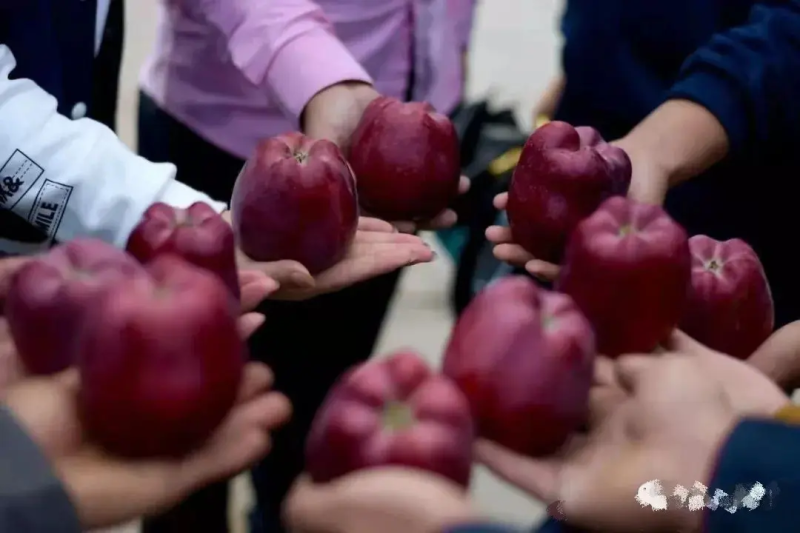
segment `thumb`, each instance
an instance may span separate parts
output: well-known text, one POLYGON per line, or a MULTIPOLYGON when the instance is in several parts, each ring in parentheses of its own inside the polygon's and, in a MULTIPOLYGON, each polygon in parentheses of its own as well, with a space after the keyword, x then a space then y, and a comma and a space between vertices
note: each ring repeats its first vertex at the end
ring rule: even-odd
POLYGON ((259 265, 264 273, 276 281, 282 288, 287 289, 291 288, 298 289, 309 289, 314 287, 315 283, 314 278, 304 266, 296 261, 284 260, 266 263, 260 263, 259 265))
POLYGON ((663 344, 662 348, 667 351, 672 352, 677 352, 687 354, 699 355, 708 352, 709 348, 699 342, 687 334, 680 330, 677 329, 672 332, 668 338, 663 344))
POLYGON ((777 330, 747 359, 747 363, 761 371, 783 388, 794 388, 800 381, 800 320, 789 324, 777 330))

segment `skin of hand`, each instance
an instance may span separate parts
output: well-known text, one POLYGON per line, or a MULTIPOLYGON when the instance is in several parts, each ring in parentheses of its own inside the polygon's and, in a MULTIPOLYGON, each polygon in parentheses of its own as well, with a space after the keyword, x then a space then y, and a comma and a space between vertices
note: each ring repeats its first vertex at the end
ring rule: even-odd
POLYGON ((237 403, 226 419, 203 447, 181 459, 129 460, 112 456, 94 446, 83 432, 77 410, 78 376, 74 370, 53 377, 24 379, 9 389, 4 400, 5 405, 49 460, 76 508, 81 524, 88 529, 110 526, 169 508, 191 493, 208 484, 231 477, 251 466, 267 454, 271 445, 270 432, 287 421, 291 410, 288 400, 281 394, 270 391, 273 376, 267 367, 259 363, 249 363, 246 367, 237 403))
MULTIPOLYGON (((320 91, 309 101, 304 110, 301 119, 303 130, 309 137, 334 141, 346 155, 351 149, 350 140, 367 106, 380 95, 371 85, 361 82, 343 82, 328 87, 320 91)), ((420 230, 437 230, 451 227, 458 221, 455 211, 447 209, 425 223, 416 223, 409 221, 391 221, 402 233, 413 233, 420 230)), ((459 186, 459 194, 464 194, 469 188, 469 179, 462 177, 459 186)))
POLYGON ((800 386, 800 321, 795 321, 775 331, 747 360, 748 364, 758 369, 771 379, 784 390, 794 389, 800 386))
MULTIPOLYGON (((403 267, 432 261, 436 255, 420 237, 400 233, 390 223, 374 218, 360 217, 356 237, 341 262, 313 278, 306 268, 297 262, 288 260, 266 263, 253 261, 240 251, 237 260, 241 272, 256 271, 277 282, 280 288, 269 296, 273 299, 288 300, 305 300, 324 294, 337 291, 360 282, 388 273, 403 267)), ((230 223, 230 211, 222 214, 230 223)))
POLYGON ((541 117, 553 118, 559 106, 566 83, 566 79, 563 72, 551 80, 543 93, 532 110, 532 123, 535 126, 541 117))
POLYGON ((398 467, 384 467, 357 471, 327 484, 314 484, 305 474, 297 481, 284 505, 284 516, 291 531, 298 533, 373 533, 377 531, 384 533, 438 533, 447 527, 476 521, 477 513, 472 507, 464 490, 444 478, 423 471, 398 467))
MULTIPOLYGON (((673 499, 666 511, 656 512, 639 504, 634 498, 641 485, 651 480, 659 480, 664 495, 670 495, 678 484, 690 489, 698 481, 708 486, 717 451, 740 417, 759 408, 749 405, 742 411, 732 404, 725 383, 726 378, 693 354, 669 352, 659 356, 647 355, 624 356, 613 362, 614 380, 625 392, 625 399, 601 416, 593 394, 590 407, 593 412, 589 433, 584 437, 578 437, 556 456, 538 459, 525 458, 488 441, 481 441, 475 446, 478 460, 503 479, 545 502, 555 504, 559 515, 571 525, 623 532, 646 531, 693 532, 700 527, 701 513, 680 508, 673 499)), ((744 365, 748 379, 756 382, 764 376, 744 365)))

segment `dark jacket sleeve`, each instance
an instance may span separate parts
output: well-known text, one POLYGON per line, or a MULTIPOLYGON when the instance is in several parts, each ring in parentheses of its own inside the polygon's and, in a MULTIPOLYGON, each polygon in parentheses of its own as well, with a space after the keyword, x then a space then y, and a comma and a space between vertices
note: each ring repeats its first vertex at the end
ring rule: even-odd
POLYGON ((55 477, 47 460, 40 452, 35 444, 25 433, 6 409, 0 407, 0 532, 7 533, 81 533, 82 530, 75 511, 59 480, 55 477))
POLYGON ((800 134, 800 31, 800 0, 760 1, 751 11, 747 23, 716 35, 685 62, 679 80, 673 87, 668 97, 689 99, 705 107, 720 120, 730 138, 732 155, 745 150, 759 152, 768 147, 794 145, 800 134))
POLYGON ((800 428, 775 421, 746 420, 738 425, 720 450, 717 466, 710 485, 710 491, 723 490, 728 496, 717 499, 719 505, 715 510, 707 509, 705 519, 707 533, 751 533, 800 531, 800 515, 797 511, 797 506, 800 501, 800 428))

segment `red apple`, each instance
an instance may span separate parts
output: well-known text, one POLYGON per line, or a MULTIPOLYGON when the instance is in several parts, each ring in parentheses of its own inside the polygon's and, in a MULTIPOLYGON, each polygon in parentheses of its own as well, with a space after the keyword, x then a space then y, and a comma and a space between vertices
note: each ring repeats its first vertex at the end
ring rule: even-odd
POLYGON ((686 308, 679 326, 684 332, 713 349, 743 359, 751 355, 774 331, 774 307, 769 285, 759 258, 751 247, 739 238, 720 242, 702 234, 688 239, 692 257, 692 272, 686 308))
POLYGON ((443 373, 455 381, 469 400, 479 435, 525 455, 536 456, 549 455, 559 449, 586 420, 588 412, 588 397, 593 378, 594 358, 594 336, 590 325, 568 296, 539 288, 532 280, 523 276, 512 276, 500 280, 481 291, 463 312, 455 326, 445 353, 443 373))
POLYGON ((613 197, 602 204, 597 211, 578 225, 569 241, 562 270, 556 284, 557 289, 570 295, 593 325, 596 335, 598 352, 613 357, 625 353, 643 353, 652 351, 676 326, 685 309, 690 276, 691 261, 686 232, 658 206, 637 203, 622 197, 613 197))
POLYGON ((117 284, 103 295, 88 311, 78 341, 81 386, 79 405, 84 426, 93 440, 112 453, 129 457, 164 457, 181 456, 201 445, 225 417, 235 402, 243 369, 245 348, 237 330, 237 313, 231 308, 228 290, 216 276, 171 255, 162 255, 146 267, 150 275, 131 278, 117 284))
POLYGON ((232 212, 233 226, 241 248, 249 257, 259 261, 297 260, 313 274, 324 271, 342 259, 353 240, 357 228, 359 212, 355 181, 351 169, 335 144, 326 140, 314 140, 299 133, 291 133, 263 141, 257 146, 255 154, 248 160, 235 184, 232 200, 232 212))
POLYGON ((29 373, 45 375, 64 370, 75 362, 74 339, 79 329, 86 310, 98 295, 109 288, 118 285, 131 278, 143 275, 142 267, 130 255, 102 241, 90 239, 78 239, 56 247, 45 254, 25 264, 13 275, 5 305, 5 313, 19 356, 29 373))
POLYGON ((306 445, 306 469, 316 482, 325 482, 360 469, 380 466, 399 465, 418 468, 437 473, 465 486, 469 483, 472 459, 473 426, 467 401, 455 385, 445 377, 432 372, 418 355, 410 352, 401 352, 384 359, 363 363, 346 374, 332 390, 314 420, 306 445))
POLYGON ((513 174, 508 196, 507 213, 514 241, 539 259, 556 263, 560 261, 569 236, 579 222, 594 212, 603 201, 612 196, 626 194, 631 180, 631 161, 623 150, 605 142, 597 131, 589 127, 575 128, 566 123, 555 121, 540 127, 530 136, 523 149, 519 163, 513 174))
POLYGON ((352 138, 349 159, 356 176, 360 201, 365 210, 387 220, 423 220, 432 218, 444 210, 457 195, 460 176, 460 151, 458 137, 454 126, 447 116, 437 113, 430 104, 417 102, 405 103, 391 97, 379 97, 368 105, 352 138))
POLYGON ((141 220, 129 237, 126 250, 143 263, 148 263, 158 256, 168 253, 174 254, 199 267, 204 268, 219 276, 238 301, 240 293, 235 253, 235 241, 232 228, 215 210, 206 203, 196 202, 186 209, 176 208, 163 203, 156 203, 146 210, 141 220))

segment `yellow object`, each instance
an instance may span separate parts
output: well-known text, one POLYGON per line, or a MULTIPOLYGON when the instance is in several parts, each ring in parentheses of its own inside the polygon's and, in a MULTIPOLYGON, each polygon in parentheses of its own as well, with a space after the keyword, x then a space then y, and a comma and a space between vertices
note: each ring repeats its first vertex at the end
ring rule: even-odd
POLYGON ((774 416, 774 419, 792 425, 800 425, 800 406, 790 403, 777 411, 774 416))
POLYGON ((500 156, 494 159, 490 164, 488 170, 494 177, 498 177, 515 168, 519 161, 521 155, 522 149, 521 147, 516 147, 509 150, 500 156))
POLYGON ((541 114, 536 117, 535 124, 535 128, 539 129, 538 128, 550 122, 551 120, 549 116, 541 114))

